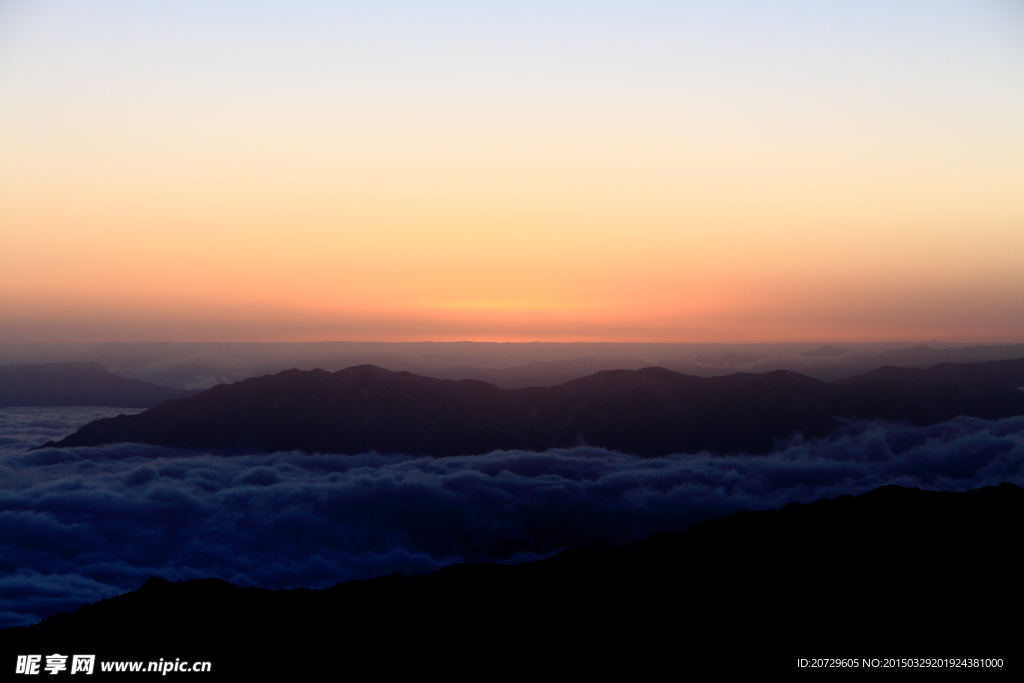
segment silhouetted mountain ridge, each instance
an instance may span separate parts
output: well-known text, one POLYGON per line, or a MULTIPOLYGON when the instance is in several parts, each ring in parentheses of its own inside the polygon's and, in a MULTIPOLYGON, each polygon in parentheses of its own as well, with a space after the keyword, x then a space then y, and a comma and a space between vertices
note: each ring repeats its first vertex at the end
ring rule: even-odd
POLYGON ((886 366, 855 377, 837 381, 835 385, 848 394, 867 416, 887 420, 907 420, 919 425, 936 423, 958 415, 995 419, 1024 413, 1024 359, 981 363, 942 363, 926 369, 886 366))
POLYGON ((294 450, 356 454, 370 451, 438 456, 479 454, 502 449, 546 450, 552 448, 590 445, 647 456, 706 450, 716 452, 766 452, 796 432, 808 437, 826 436, 837 424, 836 419, 878 418, 928 424, 965 414, 994 419, 1024 412, 1024 364, 1024 360, 940 366, 928 370, 884 369, 831 385, 784 369, 760 374, 744 373, 708 378, 683 375, 663 368, 603 371, 558 386, 505 390, 477 380, 441 380, 364 365, 336 372, 292 370, 215 387, 187 399, 170 401, 140 414, 97 420, 52 446, 79 446, 126 442, 238 452, 294 450))
POLYGON ((197 392, 155 385, 136 379, 128 379, 109 372, 96 362, 55 362, 31 364, 0 365, 0 407, 98 406, 151 408, 168 399, 188 397, 197 392))

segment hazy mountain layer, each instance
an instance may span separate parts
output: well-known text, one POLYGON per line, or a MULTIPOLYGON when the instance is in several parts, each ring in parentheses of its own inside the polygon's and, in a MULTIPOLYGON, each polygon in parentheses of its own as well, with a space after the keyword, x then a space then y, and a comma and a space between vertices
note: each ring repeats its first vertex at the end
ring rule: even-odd
POLYGON ((154 385, 137 379, 128 379, 109 372, 95 362, 46 363, 0 366, 0 407, 36 406, 41 407, 64 406, 102 406, 147 408, 155 406, 168 399, 189 397, 196 392, 154 385))
POLYGON ((963 415, 994 419, 1024 413, 1024 364, 1024 360, 939 366, 926 370, 883 369, 833 385, 787 371, 705 378, 688 376, 661 368, 605 371, 558 386, 505 390, 483 382, 440 380, 363 365, 336 372, 295 370, 216 387, 188 399, 167 402, 142 414, 97 420, 52 446, 85 446, 123 442, 244 452, 301 451, 352 454, 372 451, 416 455, 470 455, 505 449, 544 450, 585 444, 649 457, 680 452, 768 452, 778 441, 799 432, 807 437, 822 437, 837 426, 836 418, 878 418, 930 424, 963 415))
POLYGON ((333 342, 275 343, 214 343, 210 342, 120 343, 94 344, 0 343, 0 363, 30 363, 62 361, 89 361, 98 363, 111 372, 165 386, 187 389, 201 389, 294 368, 335 371, 364 364, 443 379, 477 379, 505 388, 558 385, 602 370, 662 367, 685 374, 708 377, 744 372, 762 373, 783 368, 825 381, 847 378, 886 365, 925 368, 943 362, 983 362, 1024 357, 1024 344, 980 345, 887 343, 779 344, 637 343, 333 342))

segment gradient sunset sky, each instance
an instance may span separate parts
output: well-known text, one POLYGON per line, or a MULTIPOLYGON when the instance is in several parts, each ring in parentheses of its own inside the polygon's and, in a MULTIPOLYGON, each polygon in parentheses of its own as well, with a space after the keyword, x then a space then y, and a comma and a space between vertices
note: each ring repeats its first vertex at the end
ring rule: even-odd
POLYGON ((282 2, 34 0, 0 2, 0 341, 294 340, 689 341, 1024 341, 1024 3, 1014 0, 802 2, 282 2))

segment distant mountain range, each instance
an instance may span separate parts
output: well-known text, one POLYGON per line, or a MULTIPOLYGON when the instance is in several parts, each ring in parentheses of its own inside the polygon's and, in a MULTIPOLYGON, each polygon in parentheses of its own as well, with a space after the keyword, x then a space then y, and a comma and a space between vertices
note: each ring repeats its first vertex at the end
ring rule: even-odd
POLYGON ((64 447, 126 442, 237 452, 293 450, 352 454, 371 451, 435 456, 479 454, 501 449, 538 450, 587 445, 647 456, 696 451, 764 453, 798 432, 807 437, 823 437, 837 426, 837 419, 906 420, 923 426, 963 415, 994 419, 1024 413, 1024 359, 970 364, 941 364, 929 369, 884 368, 831 384, 783 370, 758 374, 742 373, 710 378, 688 376, 662 368, 604 371, 557 386, 506 390, 477 380, 440 380, 363 365, 336 372, 292 370, 215 387, 189 398, 169 401, 140 414, 97 420, 51 446, 64 447))
POLYGON ((685 374, 704 377, 719 376, 741 372, 758 373, 786 369, 827 382, 847 378, 884 366, 929 367, 941 363, 983 362, 1024 358, 1024 344, 961 345, 946 343, 768 343, 746 344, 677 343, 635 343, 345 342, 261 343, 239 342, 126 342, 49 344, 0 342, 0 363, 33 363, 62 361, 92 361, 117 374, 175 388, 200 389, 293 369, 322 369, 334 371, 365 364, 442 379, 477 379, 506 389, 539 386, 554 386, 604 370, 662 367, 685 374))
POLYGON ((323 591, 244 589, 213 578, 173 584, 155 577, 135 591, 51 617, 34 626, 0 631, 0 647, 13 667, 15 654, 93 653, 98 661, 211 661, 211 673, 234 677, 255 673, 299 677, 373 665, 400 673, 442 672, 458 679, 488 667, 495 671, 631 671, 647 678, 673 666, 680 670, 775 671, 826 668, 907 668, 907 658, 942 658, 941 668, 982 668, 977 660, 999 661, 1000 673, 1019 669, 1019 622, 1024 602, 1019 586, 1019 524, 1024 515, 1024 489, 1008 483, 961 493, 937 492, 886 486, 856 497, 844 496, 807 505, 792 503, 778 511, 742 512, 679 532, 658 534, 625 548, 568 550, 544 561, 515 565, 456 565, 423 577, 392 576, 344 583, 323 591))
POLYGON ((155 385, 136 379, 128 379, 109 372, 96 362, 56 362, 34 364, 0 365, 0 407, 103 406, 133 408, 151 408, 167 400, 191 396, 197 392, 155 385))

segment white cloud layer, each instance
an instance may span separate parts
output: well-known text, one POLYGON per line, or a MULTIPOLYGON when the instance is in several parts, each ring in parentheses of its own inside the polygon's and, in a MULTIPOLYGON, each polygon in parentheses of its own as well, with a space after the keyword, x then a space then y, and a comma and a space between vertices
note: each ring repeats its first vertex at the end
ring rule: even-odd
MULTIPOLYGON (((280 453, 231 457, 133 444, 28 452, 7 450, 0 460, 0 626, 31 624, 44 616, 137 587, 152 574, 175 580, 217 576, 241 585, 325 587, 341 581, 390 573, 421 574, 458 561, 521 561, 543 557, 565 547, 601 543, 625 544, 661 530, 676 530, 743 509, 766 509, 894 484, 958 491, 1008 481, 1024 486, 1024 416, 998 421, 963 418, 924 428, 872 423, 853 424, 826 440, 792 443, 768 456, 677 455, 647 460, 594 448, 578 448, 541 453, 514 451, 438 459, 372 455, 351 456, 280 453)), ((2 423, 8 445, 76 427, 73 418, 24 412, 2 423)))

